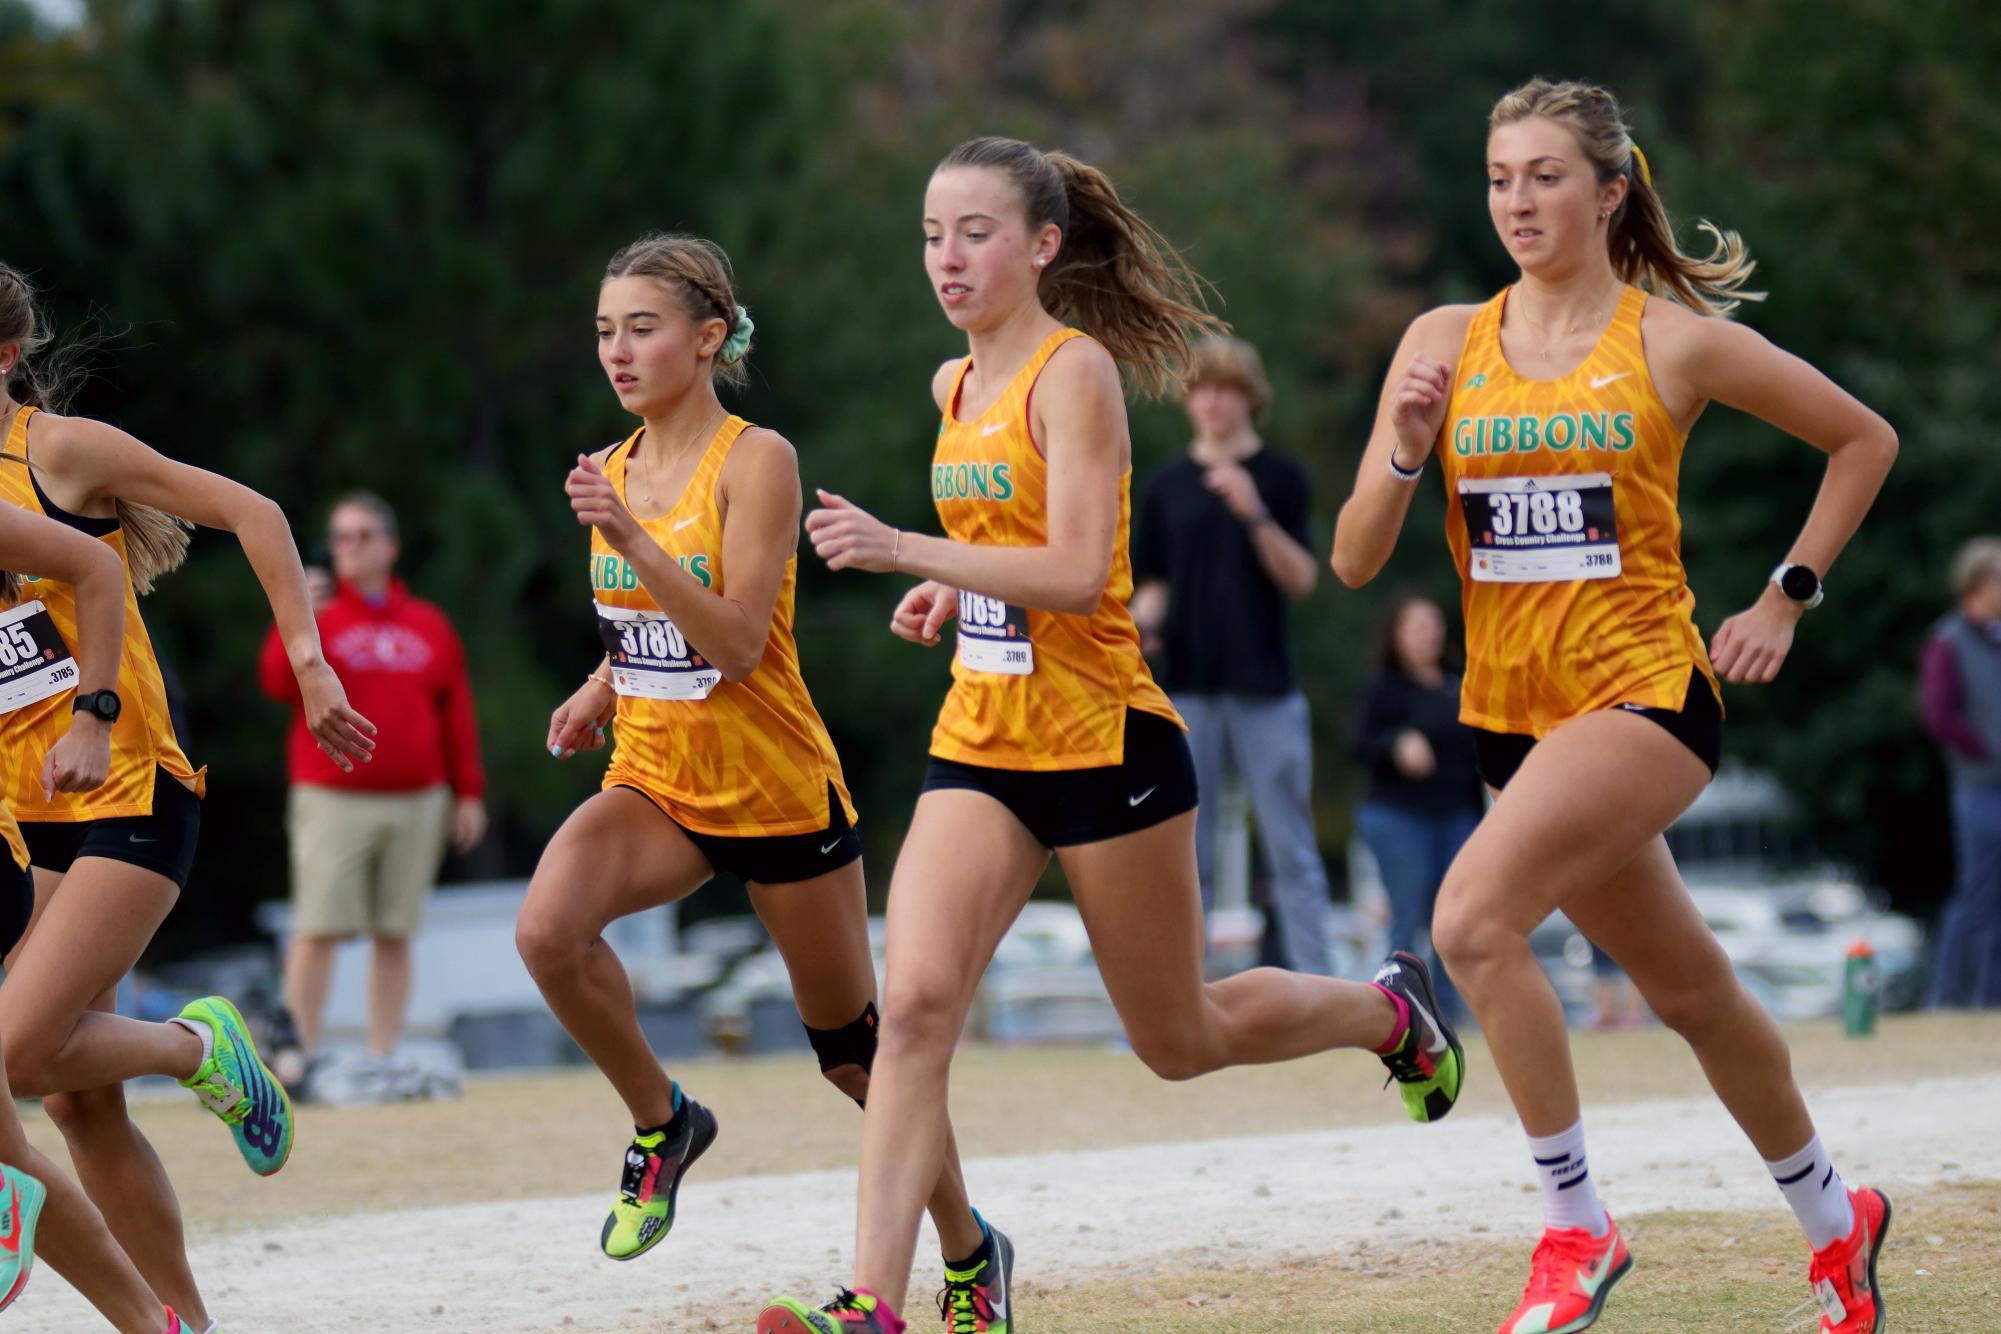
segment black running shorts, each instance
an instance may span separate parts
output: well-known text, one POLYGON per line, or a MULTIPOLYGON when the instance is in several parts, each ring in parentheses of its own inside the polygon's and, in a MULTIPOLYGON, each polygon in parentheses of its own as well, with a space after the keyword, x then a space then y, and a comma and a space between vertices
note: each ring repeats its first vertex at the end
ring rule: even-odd
POLYGON ((1192 755, 1183 732, 1172 720, 1130 708, 1125 717, 1124 759, 1121 765, 1062 771, 1022 771, 985 767, 932 757, 923 782, 923 791, 962 789, 983 792, 1005 805, 1042 845, 1051 849, 1100 842, 1149 828, 1197 807, 1198 795, 1192 755))
POLYGON ((190 877, 199 839, 201 801, 191 790, 162 769, 156 771, 152 814, 78 822, 21 821, 21 829, 33 866, 65 875, 77 858, 100 857, 123 862, 164 875, 184 890, 190 877))
POLYGON ((0 853, 0 957, 9 953, 24 935, 32 916, 34 901, 34 881, 31 869, 15 866, 11 856, 0 853))
MULTIPOLYGON (((838 793, 829 783, 830 822, 824 830, 794 835, 762 836, 723 836, 699 832, 674 822, 704 855, 715 872, 734 874, 746 882, 770 885, 791 884, 813 879, 843 868, 863 855, 859 838, 848 820, 838 793)), ((642 796, 648 795, 637 788, 619 785, 642 796)))
MULTIPOLYGON (((1721 760, 1723 717, 1719 700, 1707 677, 1693 667, 1683 708, 1679 711, 1660 708, 1635 708, 1628 710, 1661 726, 1685 746, 1714 774, 1721 760)), ((1498 791, 1505 786, 1537 743, 1530 735, 1474 729, 1477 769, 1485 784, 1498 791)))

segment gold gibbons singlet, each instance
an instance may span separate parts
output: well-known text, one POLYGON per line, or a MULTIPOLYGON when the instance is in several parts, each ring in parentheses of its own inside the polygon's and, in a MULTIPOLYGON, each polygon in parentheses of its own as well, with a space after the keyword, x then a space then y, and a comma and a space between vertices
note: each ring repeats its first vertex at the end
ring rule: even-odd
POLYGON ((1706 649, 1692 619, 1694 600, 1681 562, 1677 474, 1686 437, 1676 426, 1650 378, 1640 331, 1647 293, 1628 286, 1599 344, 1574 372, 1551 381, 1531 381, 1516 375, 1503 356, 1499 334, 1507 290, 1480 309, 1468 328, 1437 451, 1448 491, 1447 537, 1462 580, 1467 649, 1461 720, 1479 729, 1543 736, 1570 718, 1623 704, 1680 710, 1694 669, 1715 684, 1706 649))
MULTIPOLYGON (((615 747, 603 786, 635 788, 656 802, 674 821, 695 832, 726 837, 780 836, 821 831, 831 824, 830 783, 850 823, 856 819, 833 744, 802 680, 792 628, 797 557, 788 559, 762 659, 749 678, 730 683, 693 648, 640 583, 632 566, 593 529, 590 572, 598 620, 616 691, 615 747)), ((749 423, 732 415, 716 432, 675 507, 639 525, 684 571, 718 595, 724 590, 723 519, 715 492, 730 449, 749 423)), ((627 461, 641 432, 636 432, 607 456, 603 472, 623 500, 627 461)))
MULTIPOLYGON (((123 530, 116 528, 100 537, 126 563, 124 640, 116 687, 123 709, 111 735, 112 763, 107 783, 90 793, 59 793, 45 800, 40 775, 45 754, 70 728, 75 681, 76 605, 72 586, 24 573, 20 603, 0 611, 0 709, 0 751, 5 767, 0 792, 19 819, 30 822, 78 822, 148 815, 153 809, 155 775, 160 769, 202 795, 204 771, 194 769, 178 743, 168 711, 163 680, 131 583, 123 530)), ((18 410, 0 461, 0 500, 32 513, 47 514, 27 467, 29 422, 37 409, 24 407, 18 410)))
MULTIPOLYGON (((965 589, 959 595, 957 643, 952 669, 954 681, 934 730, 931 755, 965 764, 1008 770, 1055 771, 1114 766, 1123 762, 1124 721, 1129 708, 1181 721, 1149 672, 1127 604, 1134 590, 1128 549, 1131 469, 1118 478, 1119 515, 1109 576, 1098 606, 1089 616, 1020 607, 965 589)), ((1061 345, 1085 334, 1065 328, 1047 338, 992 406, 970 423, 956 419, 960 395, 971 361, 968 357, 952 383, 932 465, 932 494, 946 534, 954 541, 975 545, 1042 546, 1048 542, 1047 463, 1030 436, 1029 400, 1041 370, 1061 345)))
POLYGON ((16 868, 23 870, 28 869, 30 862, 24 839, 11 809, 4 800, 0 798, 0 841, 4 841, 7 850, 16 868))

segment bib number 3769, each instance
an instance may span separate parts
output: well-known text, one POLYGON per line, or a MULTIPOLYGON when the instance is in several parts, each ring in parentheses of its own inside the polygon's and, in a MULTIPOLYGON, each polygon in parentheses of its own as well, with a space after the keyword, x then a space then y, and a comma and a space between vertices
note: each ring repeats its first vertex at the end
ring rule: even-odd
POLYGON ((1622 572, 1611 476, 1607 473, 1461 479, 1457 487, 1470 544, 1468 576, 1477 582, 1551 582, 1615 577, 1622 572))
POLYGON ((78 667, 41 600, 31 600, 0 612, 0 713, 10 712, 76 687, 78 667))
POLYGON ((962 590, 959 594, 957 653, 959 660, 968 670, 1009 675, 1030 675, 1034 669, 1033 647, 1029 639, 1026 610, 998 599, 962 590))

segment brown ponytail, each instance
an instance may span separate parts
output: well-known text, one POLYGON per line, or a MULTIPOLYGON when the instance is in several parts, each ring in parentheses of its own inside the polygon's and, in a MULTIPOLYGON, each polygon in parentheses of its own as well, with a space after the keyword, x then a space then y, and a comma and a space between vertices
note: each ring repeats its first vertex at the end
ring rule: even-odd
POLYGON ((1031 229, 1053 223, 1063 235, 1055 261, 1040 275, 1039 297, 1054 317, 1074 324, 1104 345, 1138 391, 1155 398, 1177 387, 1191 358, 1191 333, 1226 333, 1228 325, 1205 308, 1207 284, 1163 237, 1120 199, 1109 178, 1096 168, 1063 152, 1047 152, 1019 140, 989 137, 963 142, 941 161, 938 168, 977 167, 1003 171, 1020 190, 1031 229))
MULTIPOLYGON (((18 270, 0 262, 0 343, 19 342, 23 353, 4 383, 5 392, 18 403, 52 413, 61 413, 82 377, 82 364, 95 339, 73 339, 49 358, 36 357, 53 339, 35 304, 33 288, 18 270)), ((125 536, 126 560, 135 591, 149 594, 156 578, 179 567, 185 557, 193 524, 152 507, 115 499, 115 514, 125 536)), ((11 603, 19 599, 19 578, 9 574, 0 580, 0 597, 11 603)))
POLYGON ((1490 115, 1490 130, 1530 118, 1545 118, 1571 130, 1602 185, 1621 175, 1628 181, 1627 193, 1609 221, 1608 244, 1613 271, 1620 278, 1706 315, 1728 315, 1743 301, 1763 300, 1766 293, 1743 290, 1755 267, 1741 236, 1703 219, 1697 226, 1714 238, 1715 246, 1705 259, 1681 251, 1662 198, 1654 186, 1644 157, 1634 144, 1617 100, 1605 89, 1577 82, 1554 83, 1537 78, 1509 92, 1496 103, 1490 115))

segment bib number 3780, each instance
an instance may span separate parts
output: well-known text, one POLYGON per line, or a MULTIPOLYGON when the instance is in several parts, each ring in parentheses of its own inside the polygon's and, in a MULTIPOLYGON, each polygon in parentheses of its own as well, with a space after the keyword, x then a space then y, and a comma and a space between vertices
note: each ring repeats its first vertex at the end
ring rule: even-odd
POLYGON ((1460 479, 1457 487, 1470 543, 1468 575, 1476 582, 1551 582, 1615 577, 1622 572, 1611 476, 1606 472, 1568 475, 1460 479))
POLYGON ((41 601, 32 600, 0 612, 0 713, 10 712, 76 687, 77 665, 41 601))
POLYGON ((597 604, 599 633, 609 658, 613 688, 619 696, 683 701, 706 699, 723 678, 721 672, 692 650, 682 633, 664 613, 597 604))
POLYGON ((1033 645, 1028 638, 1027 610, 998 599, 962 590, 959 594, 957 653, 959 660, 968 670, 1009 675, 1030 675, 1034 669, 1033 645))

